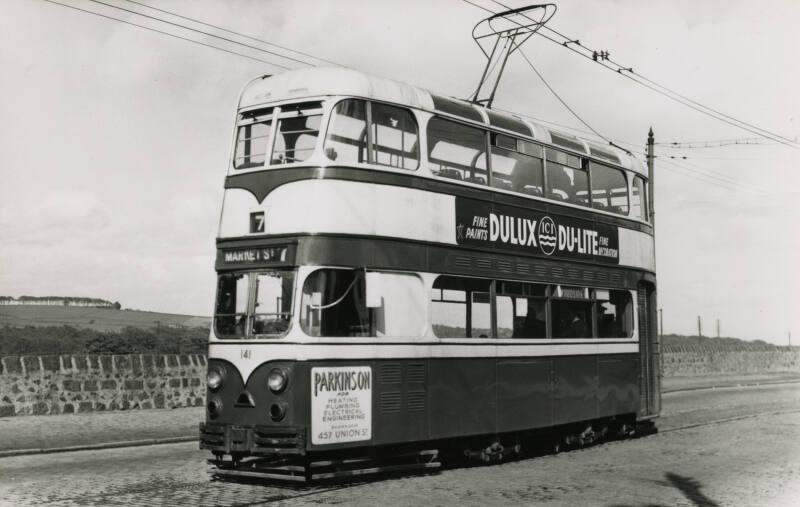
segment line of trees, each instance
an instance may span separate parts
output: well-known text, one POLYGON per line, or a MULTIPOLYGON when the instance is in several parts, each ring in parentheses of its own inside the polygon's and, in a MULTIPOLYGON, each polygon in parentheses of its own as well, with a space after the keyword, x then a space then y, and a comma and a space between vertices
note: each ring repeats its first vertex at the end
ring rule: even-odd
POLYGON ((179 328, 161 327, 157 329, 145 329, 133 327, 125 327, 119 332, 95 330, 64 325, 40 327, 30 326, 20 327, 0 326, 0 356, 17 355, 82 354, 121 354, 142 353, 165 354, 203 354, 207 353, 208 328, 199 327, 191 328, 179 328))

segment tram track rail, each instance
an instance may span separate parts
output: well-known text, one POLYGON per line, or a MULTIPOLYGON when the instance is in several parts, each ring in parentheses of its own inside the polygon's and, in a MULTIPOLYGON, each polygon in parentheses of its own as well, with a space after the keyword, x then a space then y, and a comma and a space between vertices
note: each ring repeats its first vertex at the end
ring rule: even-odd
POLYGON ((747 414, 694 423, 660 429, 652 435, 662 434, 686 430, 689 429, 733 422, 765 416, 779 416, 800 413, 800 408, 795 409, 783 410, 747 414))

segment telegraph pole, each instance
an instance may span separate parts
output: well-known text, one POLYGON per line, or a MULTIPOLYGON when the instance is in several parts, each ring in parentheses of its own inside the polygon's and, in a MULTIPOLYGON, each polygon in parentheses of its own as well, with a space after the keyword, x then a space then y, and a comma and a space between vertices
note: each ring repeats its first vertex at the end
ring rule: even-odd
POLYGON ((654 225, 655 214, 654 197, 654 135, 652 127, 650 127, 647 142, 647 156, 648 178, 649 209, 650 223, 654 225))
POLYGON ((702 333, 702 323, 701 318, 698 314, 697 318, 698 332, 698 336, 703 336, 702 333))
POLYGON ((720 338, 720 320, 718 319, 716 319, 716 337, 719 338, 720 338))
POLYGON ((663 329, 663 308, 659 308, 658 310, 659 314, 659 335, 662 339, 664 334, 663 329))

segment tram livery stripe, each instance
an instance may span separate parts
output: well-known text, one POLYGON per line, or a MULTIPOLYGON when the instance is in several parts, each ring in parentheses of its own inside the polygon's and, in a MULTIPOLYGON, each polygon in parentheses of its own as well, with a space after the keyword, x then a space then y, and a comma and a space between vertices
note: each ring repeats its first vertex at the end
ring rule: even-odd
POLYGON ((211 342, 209 349, 209 358, 223 359, 235 365, 246 382, 252 372, 265 361, 284 360, 301 361, 324 360, 340 361, 345 360, 418 359, 465 358, 543 357, 554 356, 599 355, 638 353, 639 348, 637 341, 619 342, 589 342, 584 343, 503 344, 487 343, 426 343, 404 344, 390 343, 386 344, 370 343, 317 343, 211 342))

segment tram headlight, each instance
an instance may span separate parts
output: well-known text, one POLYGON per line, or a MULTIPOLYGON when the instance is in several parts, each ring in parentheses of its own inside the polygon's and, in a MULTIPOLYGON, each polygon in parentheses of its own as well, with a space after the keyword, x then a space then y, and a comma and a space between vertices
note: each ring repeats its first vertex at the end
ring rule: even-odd
POLYGON ((223 382, 223 375, 217 368, 213 368, 208 371, 207 376, 207 386, 211 391, 215 391, 220 388, 223 382))
POLYGON ((272 392, 277 394, 283 391, 286 387, 288 383, 288 379, 287 375, 285 371, 279 368, 275 368, 270 371, 268 378, 268 387, 272 392))

